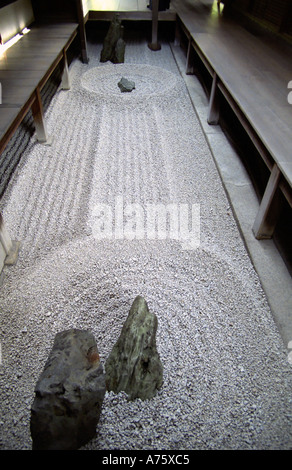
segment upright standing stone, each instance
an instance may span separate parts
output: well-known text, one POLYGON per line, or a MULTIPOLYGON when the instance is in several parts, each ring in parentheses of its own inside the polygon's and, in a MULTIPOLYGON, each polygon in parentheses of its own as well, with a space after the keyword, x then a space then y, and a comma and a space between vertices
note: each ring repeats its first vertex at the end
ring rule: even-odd
POLYGON ((110 26, 103 43, 103 48, 101 52, 100 59, 101 62, 111 61, 115 64, 124 62, 125 42, 123 39, 123 27, 120 20, 116 14, 110 24, 110 26))
POLYGON ((147 304, 143 297, 137 296, 133 303, 127 318, 123 326, 121 333, 108 358, 105 365, 106 385, 108 390, 117 393, 124 391, 127 393, 130 400, 137 398, 144 399, 152 398, 161 387, 163 382, 163 368, 156 347, 156 335, 158 323, 157 317, 149 311, 147 304))
POLYGON ((125 51, 125 42, 121 36, 117 41, 115 45, 114 54, 112 61, 114 63, 124 63, 125 51))
POLYGON ((35 388, 35 398, 32 406, 30 427, 34 450, 74 450, 85 444, 96 435, 96 428, 100 414, 105 391, 105 379, 95 340, 91 333, 85 330, 71 329, 57 334, 51 352, 35 388))

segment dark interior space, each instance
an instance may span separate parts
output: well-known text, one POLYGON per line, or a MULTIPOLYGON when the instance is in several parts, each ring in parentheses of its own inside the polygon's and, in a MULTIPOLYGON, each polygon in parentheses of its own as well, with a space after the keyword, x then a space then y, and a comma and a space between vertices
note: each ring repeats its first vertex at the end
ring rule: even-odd
MULTIPOLYGON (((137 21, 129 20, 122 20, 122 24, 124 27, 124 37, 125 41, 128 39, 142 38, 151 41, 152 27, 151 22, 144 20, 137 21)), ((87 39, 96 42, 100 42, 102 43, 108 31, 110 22, 105 20, 103 21, 89 20, 86 24, 86 33, 87 39)), ((169 41, 169 42, 174 40, 175 30, 175 26, 172 22, 168 21, 164 21, 159 24, 158 35, 158 40, 169 41)))
POLYGON ((37 22, 43 22, 58 21, 63 22, 78 21, 77 6, 77 2, 70 0, 52 0, 48 1, 44 0, 40 1, 36 0, 31 1, 34 14, 35 18, 37 22))

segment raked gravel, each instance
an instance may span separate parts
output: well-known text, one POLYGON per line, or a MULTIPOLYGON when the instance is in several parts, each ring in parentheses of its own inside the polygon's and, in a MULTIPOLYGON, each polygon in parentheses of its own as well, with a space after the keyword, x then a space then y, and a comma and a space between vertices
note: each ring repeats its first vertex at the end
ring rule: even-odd
POLYGON ((158 318, 157 346, 164 369, 164 385, 152 400, 128 402, 126 394, 106 393, 96 437, 82 449, 162 450, 221 449, 292 449, 292 369, 259 280, 247 253, 210 152, 168 44, 163 42, 161 51, 150 52, 145 41, 127 41, 125 64, 99 64, 100 44, 89 44, 89 65, 76 60, 70 66, 71 91, 57 90, 46 113, 48 131, 53 137, 52 146, 43 146, 32 139, 1 203, 1 209, 12 237, 22 243, 17 265, 6 267, 0 294, 1 328, 0 334, 1 352, 0 383, 1 388, 0 449, 31 449, 29 422, 35 384, 44 366, 57 332, 73 327, 87 329, 95 334, 103 365, 119 335, 134 298, 139 294, 144 296, 150 309, 158 318), (113 214, 118 196, 123 199, 124 206, 131 203, 145 209, 149 203, 200 205, 200 246, 189 250, 179 239, 152 240, 146 236, 140 239, 114 238, 96 239, 96 204, 107 204, 113 214), (124 75, 137 84, 132 94, 121 94, 115 83, 124 75))

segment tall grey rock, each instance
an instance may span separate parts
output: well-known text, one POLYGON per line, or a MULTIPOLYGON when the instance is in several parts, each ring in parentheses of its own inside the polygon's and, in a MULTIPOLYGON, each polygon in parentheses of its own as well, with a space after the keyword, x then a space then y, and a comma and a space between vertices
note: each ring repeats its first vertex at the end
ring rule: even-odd
POLYGON ((123 326, 121 333, 108 358, 105 365, 106 384, 107 390, 117 393, 124 390, 128 395, 129 400, 139 398, 143 400, 152 398, 161 387, 163 382, 163 367, 158 354, 156 346, 156 335, 158 323, 157 317, 149 311, 147 303, 143 297, 137 296, 132 305, 127 318, 123 326))
POLYGON ((103 62, 110 61, 115 64, 122 63, 124 62, 125 46, 125 42, 123 38, 123 27, 120 20, 116 14, 110 24, 109 29, 105 37, 102 50, 100 56, 100 61, 103 62))
MULTIPOLYGON (((114 55, 112 59, 111 59, 113 63, 124 63, 125 53, 125 48, 126 44, 122 36, 117 40, 114 50, 114 55)), ((123 34, 123 27, 121 27, 121 34, 123 34)))
POLYGON ((95 339, 89 331, 73 329, 58 333, 55 337, 53 347, 35 388, 35 396, 31 411, 31 418, 30 427, 34 450, 74 450, 85 444, 96 435, 96 428, 100 415, 103 400, 105 393, 105 379, 95 339))

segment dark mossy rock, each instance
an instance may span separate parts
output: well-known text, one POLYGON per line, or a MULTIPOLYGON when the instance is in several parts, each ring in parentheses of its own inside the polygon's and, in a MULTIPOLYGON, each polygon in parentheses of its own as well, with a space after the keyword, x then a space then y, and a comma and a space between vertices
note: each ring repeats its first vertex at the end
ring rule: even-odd
POLYGON ((105 383, 105 378, 94 336, 87 330, 71 329, 57 334, 50 354, 35 388, 35 396, 31 411, 30 427, 33 444, 33 450, 76 450, 96 436, 96 427, 99 420, 102 404, 106 390, 105 383))
POLYGON ((156 346, 156 335, 158 323, 157 317, 149 311, 148 306, 143 297, 137 296, 132 305, 127 318, 123 326, 121 333, 108 358, 105 365, 106 386, 108 390, 117 393, 125 390, 130 400, 137 398, 144 400, 152 398, 161 387, 163 382, 163 367, 156 346))
POLYGON ((121 38, 119 38, 115 46, 114 57, 113 55, 112 62, 116 64, 120 63, 124 63, 125 49, 125 45, 126 45, 125 41, 121 38))
POLYGON ((113 63, 124 63, 125 46, 125 42, 123 39, 123 27, 120 20, 116 14, 110 24, 109 29, 104 40, 103 47, 100 57, 100 61, 103 62, 111 61, 113 63))

